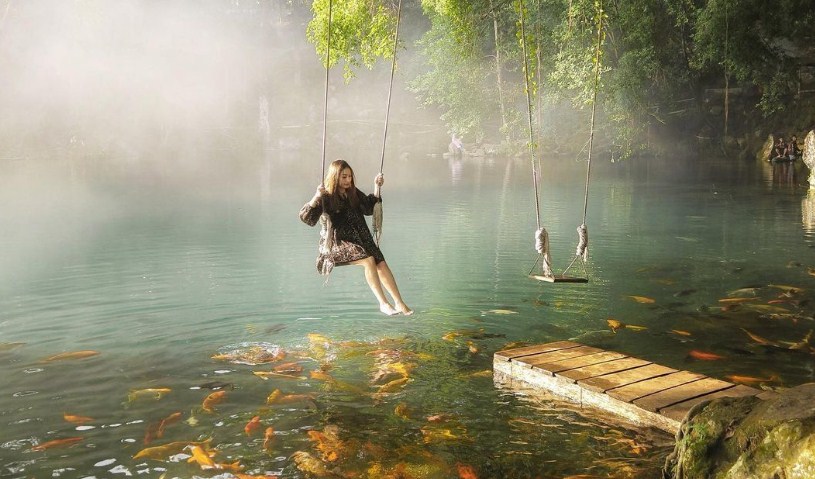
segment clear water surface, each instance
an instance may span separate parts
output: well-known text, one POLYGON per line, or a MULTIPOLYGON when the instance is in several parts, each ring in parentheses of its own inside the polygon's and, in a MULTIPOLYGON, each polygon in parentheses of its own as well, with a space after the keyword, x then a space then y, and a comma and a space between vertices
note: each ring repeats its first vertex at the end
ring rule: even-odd
MULTIPOLYGON (((529 163, 519 159, 449 159, 418 155, 386 168, 384 250, 414 317, 381 315, 358 267, 337 268, 327 283, 313 269, 318 231, 301 224, 296 215, 318 181, 277 167, 263 185, 221 184, 217 191, 191 188, 43 181, 41 188, 15 188, 15 174, 6 175, 0 252, 0 477, 233 477, 228 469, 206 468, 187 460, 192 451, 184 442, 209 440, 216 464, 243 464, 245 474, 290 477, 477 477, 481 478, 656 477, 673 439, 660 431, 638 429, 554 399, 496 388, 491 375, 492 353, 508 345, 571 339, 717 377, 742 376, 755 387, 787 387, 814 380, 815 361, 809 341, 815 306, 810 300, 815 284, 815 197, 799 184, 803 173, 769 165, 731 164, 715 158, 678 171, 675 163, 597 165, 589 194, 590 282, 584 285, 549 285, 526 279, 534 263, 535 208, 529 163), (286 354, 276 361, 251 366, 244 353, 286 354), (160 459, 134 458, 143 449, 171 444, 160 459), (225 396, 207 412, 203 401, 220 386, 225 396), (47 360, 58 353, 93 350, 90 357, 47 360), (692 349, 718 354, 717 361, 693 361, 692 349), (607 319, 641 327, 609 330, 607 319), (258 415, 260 427, 244 429, 258 415)), ((568 159, 545 165, 541 188, 541 217, 550 234, 555 267, 562 270, 573 254, 583 207, 583 165, 568 159)), ((366 190, 374 168, 356 163, 359 186, 366 190)))

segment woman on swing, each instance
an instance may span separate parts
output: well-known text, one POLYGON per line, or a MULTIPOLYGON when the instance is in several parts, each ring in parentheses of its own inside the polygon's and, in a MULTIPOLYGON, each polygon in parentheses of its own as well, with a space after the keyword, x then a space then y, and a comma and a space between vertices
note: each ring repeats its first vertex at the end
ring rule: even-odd
POLYGON ((327 274, 335 264, 363 265, 366 281, 379 302, 381 312, 388 315, 402 314, 410 316, 413 312, 403 301, 392 273, 381 251, 376 244, 363 215, 372 215, 376 203, 381 201, 380 188, 385 181, 381 173, 375 178, 375 194, 366 195, 356 188, 353 170, 346 161, 338 159, 330 164, 323 184, 319 186, 313 198, 301 208, 299 215, 301 220, 310 226, 314 226, 324 212, 328 215, 331 225, 328 231, 334 232, 329 251, 325 251, 324 245, 327 238, 321 238, 320 254, 317 260, 318 271, 327 274), (394 300, 394 306, 389 302, 385 294, 385 289, 394 300))

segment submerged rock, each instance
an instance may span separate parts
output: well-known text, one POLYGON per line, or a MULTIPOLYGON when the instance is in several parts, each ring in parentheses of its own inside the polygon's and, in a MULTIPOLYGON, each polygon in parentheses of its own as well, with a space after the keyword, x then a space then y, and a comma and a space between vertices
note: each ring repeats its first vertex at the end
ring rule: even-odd
POLYGON ((755 397, 723 398, 700 404, 691 410, 683 421, 677 434, 675 449, 668 457, 663 472, 663 479, 740 479, 815 478, 815 383, 809 383, 785 391, 767 400, 762 400, 755 397))

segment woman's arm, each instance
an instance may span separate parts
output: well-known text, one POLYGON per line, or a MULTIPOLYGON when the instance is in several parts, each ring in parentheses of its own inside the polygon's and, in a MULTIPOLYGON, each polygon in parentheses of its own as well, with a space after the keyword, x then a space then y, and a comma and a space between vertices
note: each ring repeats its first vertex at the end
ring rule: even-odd
POLYGON ((310 226, 314 226, 316 224, 323 212, 323 195, 324 189, 322 185, 320 185, 313 198, 302 207, 299 213, 299 216, 302 221, 310 226))

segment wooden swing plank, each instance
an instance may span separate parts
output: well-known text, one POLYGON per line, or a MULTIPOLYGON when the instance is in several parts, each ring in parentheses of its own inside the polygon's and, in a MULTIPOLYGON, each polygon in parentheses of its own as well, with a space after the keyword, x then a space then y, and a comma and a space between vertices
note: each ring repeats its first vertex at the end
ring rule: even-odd
POLYGON ((552 283, 557 283, 561 282, 566 283, 589 283, 587 278, 567 276, 561 275, 548 276, 540 275, 529 275, 529 278, 541 281, 552 283))

